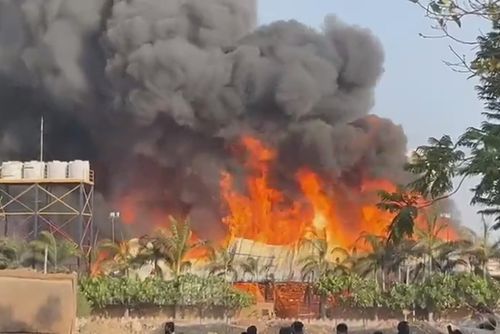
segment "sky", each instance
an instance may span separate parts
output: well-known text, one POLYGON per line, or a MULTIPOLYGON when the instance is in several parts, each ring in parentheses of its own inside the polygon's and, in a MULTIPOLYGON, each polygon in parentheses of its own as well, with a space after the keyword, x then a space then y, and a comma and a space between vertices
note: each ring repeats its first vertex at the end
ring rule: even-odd
MULTIPOLYGON (((438 35, 437 31, 432 29, 432 23, 416 5, 407 0, 259 0, 259 24, 266 24, 278 20, 296 20, 320 30, 325 15, 335 14, 345 22, 368 28, 380 39, 384 47, 386 57, 384 74, 376 89, 376 103, 372 113, 392 119, 396 124, 402 125, 408 138, 408 150, 424 144, 430 136, 439 137, 446 133, 456 139, 467 127, 480 125, 481 119, 482 104, 477 98, 474 86, 478 83, 465 74, 455 72, 443 62, 457 60, 450 50, 450 46, 471 60, 475 52, 470 46, 458 45, 447 39, 423 38, 419 35, 438 35)), ((463 224, 476 230, 480 228, 480 217, 476 214, 477 208, 470 206, 470 192, 473 182, 469 182, 454 197, 463 224)), ((465 22, 464 29, 454 31, 462 40, 473 40, 481 31, 477 22, 465 22)))

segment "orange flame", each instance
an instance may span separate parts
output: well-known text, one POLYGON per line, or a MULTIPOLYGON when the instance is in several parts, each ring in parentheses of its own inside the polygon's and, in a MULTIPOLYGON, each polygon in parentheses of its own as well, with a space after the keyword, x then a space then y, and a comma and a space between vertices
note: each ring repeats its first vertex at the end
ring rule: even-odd
MULTIPOLYGON (((277 156, 276 152, 255 138, 243 136, 241 143, 247 155, 244 161, 246 170, 246 195, 236 191, 233 176, 226 172, 222 173, 221 184, 221 192, 230 213, 224 218, 224 223, 228 226, 231 238, 239 237, 275 245, 292 245, 309 234, 320 235, 325 233, 329 243, 344 248, 352 248, 362 233, 381 235, 387 234, 387 228, 393 217, 390 213, 379 210, 376 206, 378 199, 377 192, 381 189, 394 192, 396 188, 391 182, 383 180, 365 180, 359 189, 347 189, 331 180, 327 181, 316 173, 306 168, 299 170, 295 176, 303 196, 298 200, 294 200, 272 185, 270 170, 277 156)), ((448 228, 441 232, 450 237, 454 237, 448 228)), ((417 225, 423 224, 422 219, 418 219, 417 225)))

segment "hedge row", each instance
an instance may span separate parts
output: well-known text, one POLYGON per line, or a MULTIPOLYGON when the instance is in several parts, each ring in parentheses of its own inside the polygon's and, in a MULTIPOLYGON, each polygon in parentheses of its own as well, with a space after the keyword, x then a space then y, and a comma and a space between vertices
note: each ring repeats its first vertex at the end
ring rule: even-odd
POLYGON ((367 280, 355 275, 330 276, 324 277, 317 283, 315 287, 318 294, 328 297, 331 304, 348 307, 363 308, 369 308, 380 306, 399 311, 406 310, 411 310, 417 307, 425 310, 436 312, 447 309, 457 309, 469 306, 495 308, 500 298, 500 285, 497 281, 470 274, 435 274, 420 282, 410 284, 396 283, 383 292, 374 280, 367 280))
POLYGON ((185 275, 176 280, 165 281, 159 278, 149 278, 144 281, 126 278, 103 277, 99 278, 85 278, 80 280, 80 290, 91 304, 93 308, 102 309, 108 306, 118 306, 134 307, 145 305, 151 305, 163 307, 170 306, 185 306, 204 307, 219 306, 231 309, 237 309, 247 307, 254 302, 252 296, 236 289, 219 277, 210 277, 204 278, 193 275, 185 275))

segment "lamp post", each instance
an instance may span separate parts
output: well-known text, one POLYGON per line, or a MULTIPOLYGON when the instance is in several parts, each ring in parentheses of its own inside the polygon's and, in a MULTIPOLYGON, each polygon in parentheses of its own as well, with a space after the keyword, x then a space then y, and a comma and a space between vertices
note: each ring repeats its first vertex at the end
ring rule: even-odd
POLYGON ((120 212, 110 212, 109 217, 111 221, 111 226, 112 242, 115 243, 115 220, 120 218, 120 212))

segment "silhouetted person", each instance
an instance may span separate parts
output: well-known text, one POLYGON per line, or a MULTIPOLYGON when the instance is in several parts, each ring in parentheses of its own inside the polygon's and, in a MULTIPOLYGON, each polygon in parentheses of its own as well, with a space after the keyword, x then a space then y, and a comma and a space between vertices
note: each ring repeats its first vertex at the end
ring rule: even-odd
POLYGON ((384 333, 380 331, 376 331, 372 334, 382 334, 384 333))
POLYGON ((447 328, 448 334, 462 334, 460 330, 457 329, 453 330, 451 325, 448 325, 447 328))
POLYGON ((339 334, 348 334, 348 327, 345 323, 341 323, 336 326, 336 333, 339 334))
POLYGON ((407 321, 400 321, 397 327, 398 334, 408 334, 410 333, 410 329, 409 325, 407 321))
POLYGON ((292 328, 288 327, 281 327, 279 331, 279 334, 293 334, 293 332, 292 328))
POLYGON ((292 331, 292 333, 297 334, 303 334, 304 332, 304 324, 302 322, 298 321, 297 321, 293 323, 292 323, 291 327, 292 331))
POLYGON ((257 334, 257 330, 256 326, 255 326, 251 325, 253 326, 248 327, 246 331, 247 334, 257 334))
POLYGON ((165 325, 165 334, 175 334, 175 326, 174 322, 166 322, 165 325))

